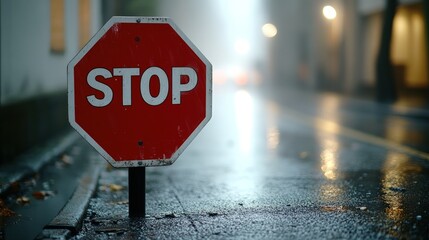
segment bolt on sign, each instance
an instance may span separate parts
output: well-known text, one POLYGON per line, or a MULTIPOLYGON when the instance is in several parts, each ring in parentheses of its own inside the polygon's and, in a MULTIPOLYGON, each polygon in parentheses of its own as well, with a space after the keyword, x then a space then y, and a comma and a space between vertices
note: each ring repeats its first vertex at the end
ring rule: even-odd
POLYGON ((111 164, 116 167, 136 167, 168 165, 172 164, 208 122, 212 112, 212 66, 201 52, 169 18, 123 17, 112 17, 97 33, 79 53, 72 59, 67 68, 69 121, 72 127, 85 139, 111 164))

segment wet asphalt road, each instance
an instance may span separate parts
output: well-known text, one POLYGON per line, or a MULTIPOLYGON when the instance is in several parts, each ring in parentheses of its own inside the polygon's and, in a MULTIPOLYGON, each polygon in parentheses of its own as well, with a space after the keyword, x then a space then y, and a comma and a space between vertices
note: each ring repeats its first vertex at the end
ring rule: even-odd
MULTIPOLYGON (((217 85, 214 92, 213 118, 206 127, 172 167, 147 168, 146 207, 146 219, 128 219, 127 171, 107 168, 102 171, 97 191, 91 200, 82 229, 72 238, 77 239, 134 239, 138 238, 173 239, 286 239, 290 238, 307 239, 352 239, 429 238, 429 210, 428 189, 429 183, 428 124, 429 116, 426 111, 393 108, 364 101, 349 100, 333 95, 324 95, 284 90, 257 91, 258 87, 241 88, 228 85, 221 86, 217 85)), ((84 148, 90 147, 82 143, 84 148)))

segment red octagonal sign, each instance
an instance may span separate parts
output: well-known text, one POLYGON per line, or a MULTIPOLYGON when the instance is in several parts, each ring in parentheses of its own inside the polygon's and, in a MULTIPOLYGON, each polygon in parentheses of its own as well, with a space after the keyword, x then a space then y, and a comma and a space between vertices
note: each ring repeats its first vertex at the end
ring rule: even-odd
POLYGON ((155 166, 172 164, 201 130, 211 117, 212 87, 212 65, 169 18, 119 17, 113 17, 102 28, 72 60, 68 66, 68 84, 69 122, 95 149, 115 167, 155 166))

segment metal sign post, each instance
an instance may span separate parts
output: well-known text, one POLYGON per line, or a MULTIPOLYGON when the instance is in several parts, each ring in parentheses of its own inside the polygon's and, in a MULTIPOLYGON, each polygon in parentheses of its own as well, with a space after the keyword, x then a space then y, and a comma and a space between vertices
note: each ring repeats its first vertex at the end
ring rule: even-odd
POLYGON ((145 217, 146 213, 145 208, 145 196, 146 190, 145 192, 146 184, 146 167, 137 167, 135 168, 128 168, 128 175, 129 197, 129 216, 133 218, 140 217, 145 217))

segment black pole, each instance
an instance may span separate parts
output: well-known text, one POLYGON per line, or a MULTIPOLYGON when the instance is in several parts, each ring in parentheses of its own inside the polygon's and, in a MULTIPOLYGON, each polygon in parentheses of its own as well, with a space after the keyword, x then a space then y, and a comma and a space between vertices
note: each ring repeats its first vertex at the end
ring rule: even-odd
POLYGON ((376 97, 377 101, 382 102, 391 103, 397 100, 397 94, 396 85, 393 72, 393 66, 391 60, 391 56, 390 52, 392 36, 394 18, 398 3, 398 0, 385 0, 386 5, 383 20, 381 39, 377 58, 376 63, 376 97))
POLYGON ((145 167, 134 167, 132 168, 128 168, 128 174, 129 200, 129 217, 145 217, 145 167))

